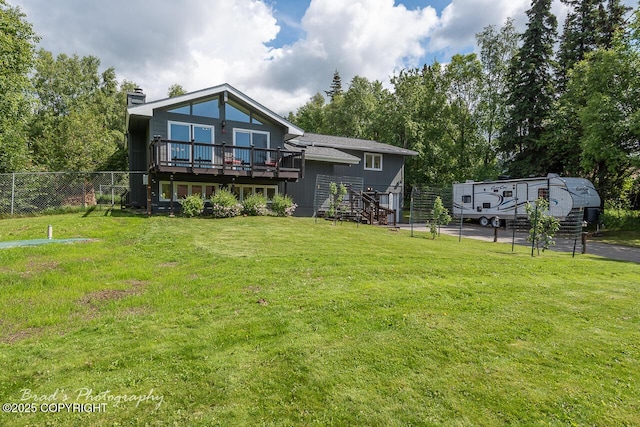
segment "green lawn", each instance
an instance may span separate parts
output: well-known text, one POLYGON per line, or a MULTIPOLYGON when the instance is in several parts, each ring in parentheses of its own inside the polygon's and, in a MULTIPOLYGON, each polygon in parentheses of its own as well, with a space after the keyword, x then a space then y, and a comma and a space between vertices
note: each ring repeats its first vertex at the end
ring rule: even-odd
POLYGON ((598 235, 591 238, 595 241, 599 241, 605 243, 627 246, 634 247, 640 247, 640 231, 614 231, 606 230, 598 235))
POLYGON ((35 414, 1 413, 0 425, 366 425, 370 426, 419 425, 588 425, 617 426, 640 425, 640 265, 607 260, 592 256, 548 252, 532 259, 528 248, 469 240, 444 235, 435 240, 380 228, 307 219, 254 217, 225 220, 127 216, 119 212, 99 211, 55 216, 0 220, 0 241, 46 237, 47 225, 53 225, 54 238, 87 237, 93 241, 0 250, 0 401, 26 404, 12 409, 37 409, 35 414), (99 413, 73 413, 48 403, 106 403, 99 413))

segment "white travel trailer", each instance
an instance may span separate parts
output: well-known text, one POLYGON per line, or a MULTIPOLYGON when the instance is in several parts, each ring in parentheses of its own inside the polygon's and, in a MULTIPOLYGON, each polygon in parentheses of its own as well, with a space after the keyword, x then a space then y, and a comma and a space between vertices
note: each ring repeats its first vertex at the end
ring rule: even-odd
POLYGON ((588 179, 573 177, 561 177, 554 174, 550 174, 546 177, 476 182, 472 181, 453 184, 453 215, 459 217, 477 219, 481 225, 486 226, 490 224, 496 227, 500 225, 500 220, 523 217, 527 216, 525 208, 527 202, 533 203, 539 198, 543 198, 549 201, 549 214, 561 220, 566 218, 573 210, 584 210, 584 220, 591 222, 597 221, 600 209, 601 200, 592 183, 588 179))

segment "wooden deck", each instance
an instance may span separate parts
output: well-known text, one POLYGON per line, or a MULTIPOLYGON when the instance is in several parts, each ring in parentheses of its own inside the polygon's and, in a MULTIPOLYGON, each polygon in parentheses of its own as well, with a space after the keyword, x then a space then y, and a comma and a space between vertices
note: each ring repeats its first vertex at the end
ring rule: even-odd
POLYGON ((154 139, 150 146, 150 170, 158 172, 190 174, 197 175, 222 175, 236 177, 269 178, 285 181, 295 181, 304 177, 304 151, 299 152, 286 150, 236 146, 223 144, 212 144, 154 139))

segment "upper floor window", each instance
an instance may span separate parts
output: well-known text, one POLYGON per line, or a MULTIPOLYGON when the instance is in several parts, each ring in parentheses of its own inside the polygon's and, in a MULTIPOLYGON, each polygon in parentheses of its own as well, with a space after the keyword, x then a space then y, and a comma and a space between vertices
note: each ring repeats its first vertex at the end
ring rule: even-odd
POLYGON ((176 114, 189 115, 211 118, 220 118, 219 106, 219 102, 217 98, 203 101, 195 102, 168 110, 168 112, 176 114))
POLYGON ((192 108, 192 115, 197 116, 212 118, 220 118, 218 100, 217 98, 215 99, 208 100, 201 102, 193 103, 192 108))
POLYGON ((382 171, 382 154, 374 153, 365 153, 365 162, 364 169, 369 170, 382 171))
POLYGON ((225 105, 225 116, 226 120, 247 123, 251 123, 255 124, 262 125, 262 122, 253 114, 247 109, 229 101, 225 105))

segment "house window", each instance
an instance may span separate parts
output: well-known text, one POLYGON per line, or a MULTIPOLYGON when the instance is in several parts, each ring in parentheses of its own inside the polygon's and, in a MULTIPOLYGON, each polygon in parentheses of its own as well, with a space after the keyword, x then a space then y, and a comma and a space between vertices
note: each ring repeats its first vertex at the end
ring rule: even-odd
MULTIPOLYGON (((218 190, 220 184, 189 182, 174 182, 174 201, 179 201, 185 197, 198 194, 202 196, 204 191, 204 196, 205 200, 211 200, 211 198, 218 190)), ((256 185, 258 186, 250 185, 237 184, 233 186, 233 192, 240 202, 251 195, 256 194, 265 195, 270 201, 277 193, 277 185, 256 185)), ((163 202, 169 202, 171 199, 171 183, 168 181, 160 181, 160 193, 159 200, 163 202)))
POLYGON ((259 125, 262 125, 262 121, 258 120, 256 116, 247 109, 230 101, 225 104, 225 119, 231 121, 241 122, 246 123, 251 123, 259 125))
MULTIPOLYGON (((258 149, 266 149, 270 148, 270 135, 268 132, 240 129, 234 129, 234 146, 243 148, 236 148, 235 157, 242 160, 246 163, 250 163, 250 152, 249 148, 252 146, 258 149)), ((265 163, 268 156, 268 151, 264 150, 256 150, 255 154, 254 163, 261 164, 265 163)))
POLYGON ((364 169, 369 170, 382 171, 382 154, 372 153, 365 153, 365 164, 364 169))
POLYGON ((233 105, 233 104, 229 102, 225 104, 226 109, 225 112, 225 119, 231 121, 241 122, 246 123, 251 123, 249 111, 242 108, 238 106, 233 105))
MULTIPOLYGON (((174 201, 178 201, 188 196, 197 195, 204 196, 205 200, 210 200, 212 195, 217 191, 218 184, 202 183, 174 182, 174 188, 173 193, 174 197, 174 201)), ((160 181, 160 192, 159 201, 171 201, 171 183, 167 181, 160 181)))
POLYGON ((213 99, 197 102, 190 104, 184 105, 167 110, 170 113, 185 115, 190 115, 211 118, 220 118, 219 106, 219 102, 217 98, 213 99))
POLYGON ((185 105, 183 106, 177 107, 167 111, 170 113, 179 114, 185 115, 189 115, 191 114, 191 110, 190 105, 185 105))
POLYGON ((219 118, 220 114, 219 111, 219 107, 218 98, 197 103, 193 103, 192 108, 192 115, 210 118, 219 118))
POLYGON ((233 190, 235 194, 239 201, 242 201, 248 197, 254 194, 260 194, 267 197, 268 200, 271 200, 276 193, 277 195, 277 186, 266 186, 262 185, 258 186, 248 185, 235 185, 233 190))

